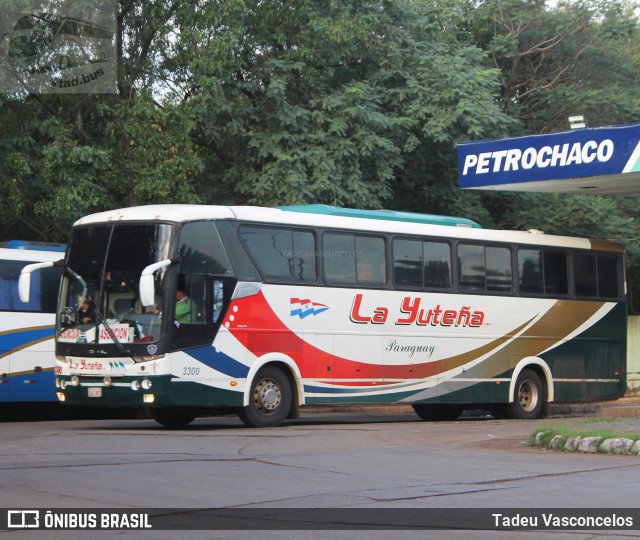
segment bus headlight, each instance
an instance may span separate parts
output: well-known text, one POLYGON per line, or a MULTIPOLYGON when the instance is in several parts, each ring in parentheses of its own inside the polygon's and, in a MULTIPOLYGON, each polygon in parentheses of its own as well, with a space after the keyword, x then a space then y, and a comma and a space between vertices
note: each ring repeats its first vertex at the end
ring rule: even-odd
POLYGON ((106 387, 110 387, 112 383, 112 380, 110 376, 105 376, 103 379, 104 386, 106 387))
POLYGON ((76 387, 80 385, 79 377, 75 375, 71 377, 71 385, 74 387, 76 387))
POLYGON ((148 379, 146 379, 142 381, 141 385, 142 389, 147 390, 151 388, 152 386, 152 381, 148 379))
POLYGON ((63 390, 65 390, 67 386, 67 382, 66 380, 62 380, 60 383, 60 388, 63 390))
POLYGON ((140 390, 141 386, 140 382, 136 380, 135 380, 131 382, 131 388, 133 391, 137 391, 140 390))

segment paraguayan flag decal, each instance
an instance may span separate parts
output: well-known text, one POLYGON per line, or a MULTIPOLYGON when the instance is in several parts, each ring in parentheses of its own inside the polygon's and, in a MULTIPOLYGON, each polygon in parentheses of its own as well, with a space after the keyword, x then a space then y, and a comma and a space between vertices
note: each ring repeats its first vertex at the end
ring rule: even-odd
POLYGON ((329 309, 329 307, 325 305, 307 299, 291 298, 291 307, 290 316, 298 316, 303 319, 310 315, 316 315, 329 309))

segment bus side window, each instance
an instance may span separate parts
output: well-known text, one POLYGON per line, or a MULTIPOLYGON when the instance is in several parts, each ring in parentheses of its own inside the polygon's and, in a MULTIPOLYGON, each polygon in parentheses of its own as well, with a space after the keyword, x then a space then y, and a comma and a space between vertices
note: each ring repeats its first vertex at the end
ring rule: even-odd
POLYGON ((545 294, 554 295, 564 296, 568 294, 567 257, 567 253, 549 251, 545 250, 543 254, 544 272, 544 276, 545 294))
POLYGON ((586 254, 574 253, 574 274, 575 292, 577 296, 596 297, 598 293, 597 284, 596 256, 592 254, 586 254))
POLYGON ((437 242, 423 241, 424 279, 424 284, 426 287, 441 288, 451 288, 451 252, 449 244, 444 242, 437 242))
POLYGON ((512 290, 512 273, 511 252, 509 248, 501 247, 485 246, 486 264, 486 268, 487 290, 499 292, 508 292, 512 290))
POLYGON ((17 290, 18 280, 22 265, 19 265, 13 262, 1 261, 0 264, 0 310, 7 311, 14 311, 14 299, 17 298, 17 290))
POLYGON ((59 280, 60 272, 58 268, 39 270, 32 272, 30 278, 30 286, 31 294, 28 302, 24 303, 20 300, 18 289, 18 282, 21 270, 28 263, 13 261, 1 261, 0 266, 0 309, 6 311, 41 311, 54 314, 57 295, 57 284, 55 280, 59 280), (44 290, 44 285, 49 285, 50 289, 44 290))
POLYGON ((599 255, 597 259, 598 281, 598 293, 600 297, 609 298, 617 298, 619 294, 617 258, 613 257, 599 255))
POLYGON ((378 237, 360 236, 355 236, 355 242, 356 272, 356 280, 359 285, 370 286, 384 286, 387 280, 386 275, 385 243, 383 239, 378 237))
POLYGON ((309 231, 257 226, 242 226, 239 231, 240 237, 263 277, 266 281, 280 283, 286 282, 303 283, 312 283, 316 281, 315 242, 315 235, 309 231))
POLYGON ((518 277, 518 286, 521 293, 528 293, 539 294, 543 293, 542 262, 542 251, 535 249, 522 249, 517 251, 518 277))
POLYGON ((355 239, 354 235, 350 234, 327 233, 322 237, 323 267, 325 281, 327 285, 356 285, 355 245, 355 239))
POLYGON ((423 265, 421 241, 415 240, 395 239, 393 242, 393 273, 396 286, 403 287, 423 287, 422 265, 423 265))
POLYGON ((202 275, 187 275, 179 275, 179 281, 184 280, 185 292, 192 301, 192 318, 189 322, 185 320, 181 322, 176 319, 172 346, 172 350, 212 343, 217 327, 222 323, 225 310, 228 305, 236 283, 234 278, 226 278, 202 275))
POLYGON ((484 247, 476 245, 469 245, 459 244, 458 249, 459 273, 459 282, 461 289, 473 291, 484 291, 486 287, 486 276, 484 252, 484 247))
POLYGON ((180 275, 178 282, 178 290, 176 302, 176 320, 183 324, 205 324, 204 307, 205 309, 207 299, 206 295, 205 276, 195 275, 180 275))
POLYGON ((387 281, 386 258, 386 249, 385 242, 382 237, 364 235, 355 235, 347 233, 326 233, 322 239, 323 265, 325 284, 330 285, 357 285, 367 287, 384 287, 387 281))
POLYGON ((618 271, 617 257, 599 254, 585 253, 574 253, 574 272, 575 292, 577 296, 595 297, 612 299, 617 298, 619 294, 618 271))
POLYGON ((220 279, 213 279, 213 307, 212 320, 214 324, 217 323, 222 313, 224 305, 224 290, 223 281, 220 279))

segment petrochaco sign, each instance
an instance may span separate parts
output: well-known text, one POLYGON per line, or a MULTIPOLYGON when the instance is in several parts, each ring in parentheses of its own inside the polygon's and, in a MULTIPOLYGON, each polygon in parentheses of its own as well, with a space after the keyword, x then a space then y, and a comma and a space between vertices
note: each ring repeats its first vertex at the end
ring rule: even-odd
POLYGON ((116 91, 117 69, 115 44, 116 22, 116 0, 96 0, 92 2, 83 0, 50 0, 46 1, 25 0, 6 6, 0 21, 0 93, 112 93, 116 91))
POLYGON ((459 183, 462 188, 482 187, 501 184, 513 184, 536 181, 596 176, 640 171, 640 124, 573 131, 554 134, 458 144, 459 183))

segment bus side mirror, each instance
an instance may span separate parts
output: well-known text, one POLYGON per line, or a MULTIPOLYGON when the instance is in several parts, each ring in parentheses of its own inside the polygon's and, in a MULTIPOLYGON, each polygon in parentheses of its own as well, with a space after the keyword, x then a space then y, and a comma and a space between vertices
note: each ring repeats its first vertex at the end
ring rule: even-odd
POLYGON ((165 260, 152 264, 143 269, 139 283, 139 294, 142 305, 146 307, 153 306, 155 301, 155 286, 153 273, 159 269, 170 265, 173 261, 170 259, 165 259, 165 260))
POLYGON ((54 261, 46 261, 48 262, 35 263, 27 265, 23 268, 19 276, 18 289, 21 302, 25 303, 29 302, 30 292, 30 283, 31 273, 35 270, 54 266, 54 261))

